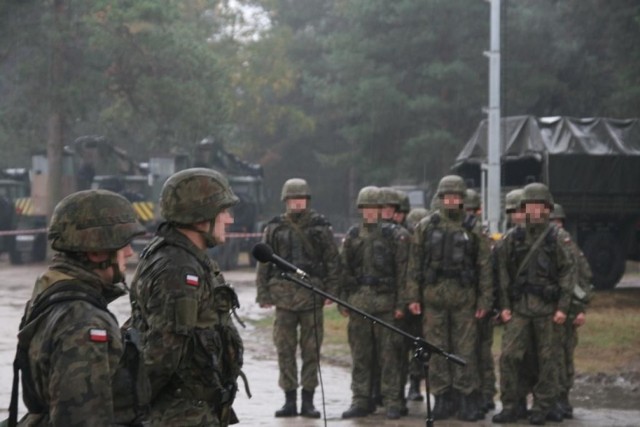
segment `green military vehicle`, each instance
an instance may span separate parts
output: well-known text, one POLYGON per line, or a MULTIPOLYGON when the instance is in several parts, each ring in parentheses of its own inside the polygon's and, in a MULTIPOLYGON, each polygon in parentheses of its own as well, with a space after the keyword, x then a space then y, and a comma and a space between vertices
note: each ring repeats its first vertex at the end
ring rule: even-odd
MULTIPOLYGON (((503 144, 501 152, 501 179, 503 192, 534 182, 542 182, 549 186, 556 202, 563 206, 567 215, 566 226, 585 254, 594 272, 594 284, 597 289, 610 289, 616 286, 624 273, 627 260, 640 261, 640 119, 627 119, 585 118, 516 116, 502 119, 501 130, 503 144)), ((452 170, 464 178, 471 187, 480 187, 483 174, 482 166, 487 160, 487 121, 483 121, 457 158, 452 170)))
POLYGON ((15 235, 11 234, 5 234, 2 232, 12 232, 16 230, 18 215, 17 208, 17 203, 29 195, 28 181, 23 178, 28 172, 16 172, 14 170, 0 172, 0 253, 9 253, 10 259, 14 259, 16 255, 15 248, 15 235))

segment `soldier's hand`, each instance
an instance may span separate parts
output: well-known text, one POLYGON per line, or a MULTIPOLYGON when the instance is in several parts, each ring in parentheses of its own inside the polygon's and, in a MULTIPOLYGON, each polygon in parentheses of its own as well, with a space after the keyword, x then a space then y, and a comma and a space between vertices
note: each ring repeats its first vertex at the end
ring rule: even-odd
POLYGON ((344 317, 349 317, 349 310, 341 306, 338 306, 338 310, 340 314, 344 317))
POLYGON ((586 320, 586 317, 584 312, 582 312, 578 314, 573 322, 573 326, 574 325, 577 327, 579 327, 585 324, 586 320))
POLYGON ((259 304, 260 308, 262 308, 269 309, 273 307, 273 305, 271 304, 261 303, 259 304))
POLYGON ((481 309, 477 309, 475 315, 475 316, 477 319, 481 319, 485 317, 489 311, 481 309))
POLYGON ((396 309, 394 313, 394 318, 396 319, 400 319, 404 318, 404 312, 405 311, 396 309))
POLYGON ((566 320, 566 314, 559 310, 557 310, 554 315, 553 320, 555 323, 560 325, 564 323, 566 320))
POLYGON ((421 308, 420 303, 416 302, 412 302, 414 303, 410 303, 408 306, 409 311, 414 315, 420 315, 421 313, 421 308))
POLYGON ((334 302, 333 301, 327 298, 326 300, 325 298, 324 305, 326 306, 330 305, 334 302))
POLYGON ((501 318, 504 323, 508 323, 512 318, 512 315, 511 310, 507 309, 503 309, 500 315, 501 318))

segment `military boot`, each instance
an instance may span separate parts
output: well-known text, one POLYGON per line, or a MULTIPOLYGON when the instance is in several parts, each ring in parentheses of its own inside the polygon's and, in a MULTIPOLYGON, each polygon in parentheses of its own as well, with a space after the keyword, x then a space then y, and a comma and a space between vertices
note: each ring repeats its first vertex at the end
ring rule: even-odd
POLYGON ((311 418, 320 418, 321 414, 314 406, 313 401, 314 391, 310 391, 302 389, 301 395, 302 401, 300 415, 304 417, 311 418))
POLYGON ((508 423, 513 423, 517 422, 518 418, 516 410, 504 408, 500 413, 496 414, 492 417, 492 422, 497 424, 508 423))
POLYGON ((543 412, 537 411, 532 411, 531 415, 529 417, 529 424, 532 425, 545 425, 546 421, 546 416, 543 412))
POLYGON ((476 401, 475 394, 471 393, 467 395, 460 393, 459 398, 458 419, 465 421, 475 421, 482 418, 478 418, 478 411, 476 407, 476 401))
POLYGON ((297 416, 297 390, 285 391, 285 404, 280 409, 275 412, 275 417, 290 417, 297 416))
POLYGON ((352 418, 365 417, 371 413, 369 408, 362 408, 352 403, 351 407, 344 412, 342 414, 342 418, 345 419, 352 418))
POLYGON ((487 413, 488 412, 496 409, 495 403, 493 399, 493 395, 488 394, 484 396, 484 409, 487 413))
POLYGON ((564 418, 564 412, 561 407, 559 403, 557 403, 550 409, 546 416, 546 420, 548 421, 557 422, 562 422, 564 418))
POLYGON ((434 420, 441 420, 449 418, 450 412, 451 404, 448 399, 449 397, 448 393, 444 393, 442 394, 434 396, 435 400, 434 407, 432 412, 432 416, 434 420))
POLYGON ((563 413, 564 418, 568 419, 572 419, 573 417, 573 408, 569 401, 567 393, 563 393, 560 398, 559 402, 558 403, 563 413))
POLYGON ((527 408, 527 403, 526 398, 521 398, 518 402, 515 412, 517 418, 520 419, 526 419, 530 416, 530 412, 527 408))
POLYGON ((420 385, 420 381, 421 383, 420 377, 414 376, 410 376, 410 384, 407 399, 411 401, 422 401, 425 397, 421 394, 420 385))

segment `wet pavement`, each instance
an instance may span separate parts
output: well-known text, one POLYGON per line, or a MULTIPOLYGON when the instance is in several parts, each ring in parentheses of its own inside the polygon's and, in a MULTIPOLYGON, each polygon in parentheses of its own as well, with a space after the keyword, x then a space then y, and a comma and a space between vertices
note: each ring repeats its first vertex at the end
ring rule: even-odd
MULTIPOLYGON (((247 328, 241 331, 246 347, 244 371, 249 379, 253 398, 247 399, 242 385, 234 406, 240 420, 240 425, 253 426, 287 426, 306 427, 327 425, 348 427, 355 426, 425 426, 425 402, 409 402, 409 416, 393 421, 385 419, 382 409, 370 417, 353 420, 341 420, 340 415, 350 404, 350 372, 348 368, 330 365, 325 363, 321 366, 322 380, 324 387, 324 411, 327 419, 311 420, 300 417, 277 419, 272 415, 283 403, 284 395, 277 385, 278 369, 270 338, 247 322, 247 328)), ((46 268, 43 264, 18 267, 11 266, 0 259, 0 419, 5 418, 10 399, 12 374, 12 365, 16 342, 15 338, 25 301, 30 297, 32 286, 37 275, 46 268)), ((566 421, 561 424, 568 427, 579 426, 640 426, 640 404, 637 410, 624 411, 619 410, 575 408, 575 420, 566 421)), ((260 309, 254 302, 255 297, 254 272, 248 269, 225 273, 226 279, 235 286, 241 302, 240 317, 250 320, 257 320, 269 314, 268 310, 260 309)), ((129 315, 128 298, 121 298, 109 306, 122 323, 129 315)), ((470 423, 455 421, 436 421, 435 425, 442 426, 493 425, 490 421, 491 412, 486 420, 470 423)), ((316 392, 315 403, 317 408, 323 413, 322 392, 319 386, 316 392)))

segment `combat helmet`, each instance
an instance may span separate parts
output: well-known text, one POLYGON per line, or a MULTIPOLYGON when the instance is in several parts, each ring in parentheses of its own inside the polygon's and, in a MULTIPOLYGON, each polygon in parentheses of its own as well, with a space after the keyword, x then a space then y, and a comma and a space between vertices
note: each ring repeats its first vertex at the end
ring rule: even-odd
POLYGON ((230 187, 226 178, 220 173, 215 170, 206 168, 191 168, 176 173, 169 178, 163 186, 160 198, 161 215, 168 221, 180 225, 188 225, 200 222, 214 220, 220 212, 237 204, 239 200, 230 187))
POLYGON ((396 208, 400 206, 400 199, 399 195, 396 190, 390 187, 379 187, 380 195, 380 205, 387 206, 392 206, 396 207, 396 208))
POLYGON ((51 242, 51 249, 62 252, 82 253, 87 252, 116 251, 128 245, 134 237, 145 233, 145 229, 138 221, 134 210, 131 204, 125 197, 107 190, 85 190, 71 194, 59 202, 54 209, 48 231, 48 238, 51 242))
POLYGON ((523 189, 515 189, 506 194, 505 199, 505 209, 506 213, 512 213, 519 209, 523 193, 523 189))
POLYGON ((475 190, 471 189, 467 189, 465 193, 464 201, 464 205, 465 209, 477 210, 481 208, 481 204, 480 195, 475 190))
POLYGON ((442 178, 438 184, 437 193, 438 197, 442 197, 446 194, 457 194, 464 198, 466 191, 466 185, 461 177, 456 175, 449 175, 442 178))
POLYGON ((310 189, 306 180, 298 178, 291 178, 284 183, 282 188, 281 197, 281 201, 285 201, 286 199, 297 198, 302 198, 311 199, 311 194, 310 189))
POLYGON ((550 219, 559 219, 564 220, 566 219, 566 215, 563 206, 557 203, 554 203, 554 207, 552 212, 550 215, 550 219))
POLYGON ((357 199, 357 208, 374 207, 380 207, 381 193, 379 188, 375 186, 367 186, 362 188, 359 192, 357 199))
POLYGON ((430 202, 430 210, 433 211, 440 209, 441 205, 441 203, 440 198, 439 198, 437 193, 434 193, 430 202))
POLYGON ((524 187, 520 205, 523 206, 528 203, 539 202, 545 203, 550 209, 553 209, 554 203, 553 198, 547 186, 541 183, 530 183, 524 187))
POLYGON ((408 224, 410 227, 414 227, 425 217, 430 213, 424 208, 413 208, 408 214, 406 219, 408 224))

